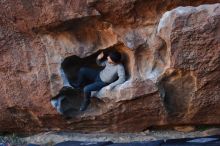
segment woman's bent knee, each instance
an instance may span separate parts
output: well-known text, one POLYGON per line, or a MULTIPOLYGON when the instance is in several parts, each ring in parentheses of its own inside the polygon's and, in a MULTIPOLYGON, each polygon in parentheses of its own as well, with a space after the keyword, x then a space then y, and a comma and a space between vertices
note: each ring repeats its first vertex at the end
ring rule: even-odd
POLYGON ((83 89, 83 92, 86 93, 90 93, 91 92, 89 88, 87 87, 89 86, 85 86, 83 89))

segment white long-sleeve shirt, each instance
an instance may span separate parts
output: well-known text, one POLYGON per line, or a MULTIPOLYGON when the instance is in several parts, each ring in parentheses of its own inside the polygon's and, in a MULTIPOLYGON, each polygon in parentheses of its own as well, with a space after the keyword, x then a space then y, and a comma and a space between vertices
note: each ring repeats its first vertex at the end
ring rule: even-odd
POLYGON ((97 64, 101 66, 105 66, 105 68, 101 71, 99 75, 100 75, 100 79, 104 82, 107 83, 111 83, 108 85, 112 88, 119 84, 123 83, 124 81, 125 83, 125 71, 124 67, 121 63, 117 64, 111 64, 107 62, 109 61, 105 61, 101 62, 100 60, 96 59, 97 64))

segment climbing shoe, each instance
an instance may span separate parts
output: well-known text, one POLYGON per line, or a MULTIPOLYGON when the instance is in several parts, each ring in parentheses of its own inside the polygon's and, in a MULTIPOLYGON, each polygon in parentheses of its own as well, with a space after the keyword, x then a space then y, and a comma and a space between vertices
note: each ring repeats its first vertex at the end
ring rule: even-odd
POLYGON ((80 107, 80 111, 85 111, 90 103, 90 99, 88 99, 86 98, 83 102, 80 107))

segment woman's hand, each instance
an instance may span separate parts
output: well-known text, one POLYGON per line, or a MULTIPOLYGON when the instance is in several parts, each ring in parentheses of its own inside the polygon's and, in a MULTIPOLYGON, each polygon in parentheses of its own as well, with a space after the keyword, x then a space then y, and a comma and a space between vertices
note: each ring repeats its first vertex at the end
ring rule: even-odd
POLYGON ((111 90, 113 88, 111 86, 107 86, 105 87, 106 91, 111 90))
POLYGON ((97 59, 99 60, 103 58, 104 57, 104 53, 102 52, 98 55, 97 59))

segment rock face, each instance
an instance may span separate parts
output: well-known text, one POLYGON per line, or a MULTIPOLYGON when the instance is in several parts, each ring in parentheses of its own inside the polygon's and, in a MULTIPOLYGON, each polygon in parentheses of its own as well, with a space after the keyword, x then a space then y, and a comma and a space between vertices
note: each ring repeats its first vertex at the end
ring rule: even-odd
POLYGON ((173 2, 166 0, 162 1, 128 0, 121 1, 115 0, 104 0, 98 1, 94 0, 54 1, 19 0, 15 1, 0 1, 0 78, 1 84, 0 93, 1 97, 0 106, 0 132, 36 132, 52 130, 66 130, 86 132, 132 132, 141 131, 152 126, 192 125, 207 124, 220 124, 220 5, 218 0, 177 1, 173 2), (60 71, 61 65, 70 78, 74 79, 76 73, 80 66, 84 65, 96 67, 95 58, 101 50, 106 51, 115 49, 122 52, 127 73, 127 81, 110 91, 104 88, 93 94, 97 98, 92 98, 92 103, 86 112, 68 111, 71 106, 78 107, 82 99, 78 95, 72 96, 62 102, 62 106, 67 112, 61 116, 50 104, 50 99, 59 92, 63 84, 60 71), (66 120, 64 115, 72 115, 72 120, 66 120))

